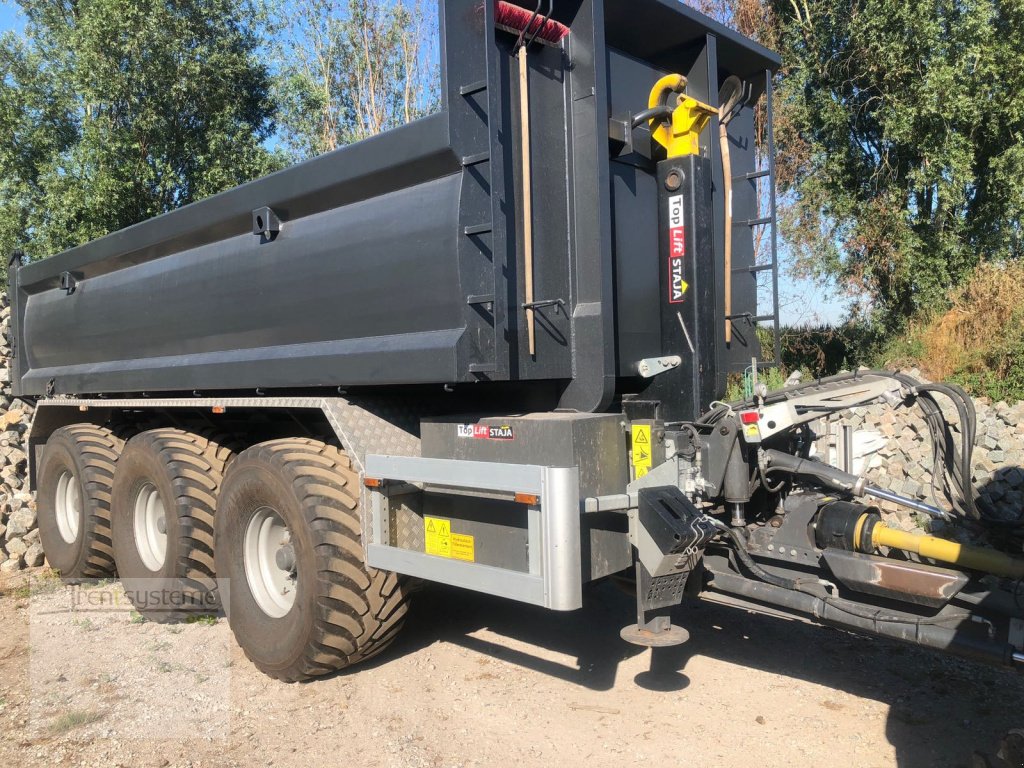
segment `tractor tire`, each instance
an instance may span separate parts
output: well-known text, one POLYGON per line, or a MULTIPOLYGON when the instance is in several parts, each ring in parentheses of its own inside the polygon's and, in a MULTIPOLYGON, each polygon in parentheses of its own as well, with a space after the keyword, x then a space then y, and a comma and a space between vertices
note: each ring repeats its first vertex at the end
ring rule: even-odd
POLYGON ((115 560, 112 547, 111 526, 112 481, 123 442, 108 429, 91 424, 75 424, 60 428, 51 434, 45 445, 38 472, 37 502, 39 535, 48 562, 68 583, 114 576, 115 560))
POLYGON ((157 623, 219 612, 214 554, 214 512, 225 468, 234 454, 215 440, 175 428, 158 428, 138 434, 127 441, 114 473, 112 515, 114 555, 125 593, 142 616, 157 623))
POLYGON ((405 581, 398 575, 366 567, 363 551, 359 479, 344 451, 312 439, 280 439, 251 447, 239 455, 227 472, 217 508, 215 557, 219 576, 228 580, 227 614, 234 636, 250 660, 263 672, 282 681, 293 682, 327 674, 372 657, 387 647, 399 631, 409 606, 405 581))

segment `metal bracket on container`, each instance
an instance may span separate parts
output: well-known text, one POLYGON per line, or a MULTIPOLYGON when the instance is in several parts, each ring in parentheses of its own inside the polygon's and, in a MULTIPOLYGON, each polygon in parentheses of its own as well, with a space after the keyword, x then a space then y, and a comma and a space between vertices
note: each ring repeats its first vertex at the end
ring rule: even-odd
POLYGON ((78 282, 77 278, 70 272, 64 271, 66 272, 61 273, 59 286, 61 290, 65 291, 67 295, 73 294, 77 288, 78 282))
POLYGON ((262 237, 266 241, 273 240, 276 235, 280 232, 281 226, 281 221, 277 214, 269 207, 262 207, 252 211, 252 230, 254 235, 262 237))
POLYGON ((559 314, 560 311, 565 311, 566 303, 564 299, 560 298, 556 299, 541 300, 523 303, 521 306, 525 310, 535 310, 551 306, 555 307, 555 314, 559 314))
POLYGON ((644 378, 651 378, 657 375, 673 369, 681 364, 681 357, 677 356, 665 356, 663 357, 646 358, 639 361, 637 365, 637 370, 640 376, 644 378))

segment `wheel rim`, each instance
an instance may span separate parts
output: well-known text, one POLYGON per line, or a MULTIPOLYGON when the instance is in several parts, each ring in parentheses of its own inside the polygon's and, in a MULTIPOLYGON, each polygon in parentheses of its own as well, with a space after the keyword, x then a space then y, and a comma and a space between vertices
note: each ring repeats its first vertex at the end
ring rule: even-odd
POLYGON ((288 528, 278 513, 269 507, 264 507, 257 510, 247 527, 244 539, 244 570, 250 590, 259 607, 271 618, 284 617, 294 605, 297 587, 297 576, 294 553, 288 528))
POLYGON ((81 525, 82 511, 81 495, 78 482, 73 473, 65 470, 58 479, 55 495, 55 515, 59 534, 66 543, 72 544, 77 540, 81 525))
POLYGON ((145 566, 152 571, 159 571, 164 564, 167 550, 166 515, 164 506, 156 487, 149 482, 141 487, 136 495, 134 505, 134 532, 137 550, 145 566))

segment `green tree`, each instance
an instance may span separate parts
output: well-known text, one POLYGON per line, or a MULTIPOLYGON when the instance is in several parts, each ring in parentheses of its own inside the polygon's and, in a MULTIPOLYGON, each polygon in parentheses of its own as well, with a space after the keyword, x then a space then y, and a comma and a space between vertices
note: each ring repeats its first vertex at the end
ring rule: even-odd
POLYGON ((304 159, 355 142, 425 115, 437 109, 439 102, 439 66, 437 60, 436 4, 429 0, 279 0, 277 16, 286 20, 277 32, 280 75, 276 82, 281 137, 295 159, 304 159))
POLYGON ((963 283, 980 260, 1016 259, 1022 255, 1021 226, 1024 216, 1024 104, 1019 97, 1024 85, 1024 0, 768 0, 772 42, 778 45, 785 61, 777 103, 780 182, 786 196, 784 231, 807 271, 836 278, 840 284, 869 299, 875 321, 890 331, 901 328, 910 317, 945 306, 950 288, 963 283))
POLYGON ((186 204, 265 173, 283 163, 262 145, 274 128, 269 74, 260 54, 261 40, 253 30, 258 11, 245 0, 18 0, 26 21, 24 36, 8 33, 0 39, 0 253, 22 247, 31 258, 46 256, 186 204))
POLYGON ((1019 259, 1024 251, 1021 235, 1024 205, 1024 104, 1019 95, 1024 85, 1024 0, 690 0, 696 7, 780 52, 784 62, 776 84, 775 118, 782 235, 794 254, 798 271, 835 280, 841 288, 865 300, 878 331, 890 333, 905 327, 906 319, 946 307, 950 290, 964 283, 979 262, 1019 259))

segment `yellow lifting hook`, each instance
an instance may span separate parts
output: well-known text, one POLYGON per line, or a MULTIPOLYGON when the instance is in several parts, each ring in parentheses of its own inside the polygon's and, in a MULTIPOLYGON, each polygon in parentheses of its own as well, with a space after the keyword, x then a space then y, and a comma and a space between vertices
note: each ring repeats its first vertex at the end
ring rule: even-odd
POLYGON ((718 115, 718 110, 685 94, 686 78, 678 74, 671 74, 663 77, 657 81, 650 94, 648 107, 673 106, 671 121, 655 126, 659 118, 652 118, 650 123, 654 140, 666 148, 669 158, 699 154, 699 136, 712 116, 718 115), (674 106, 668 99, 675 99, 674 106))

